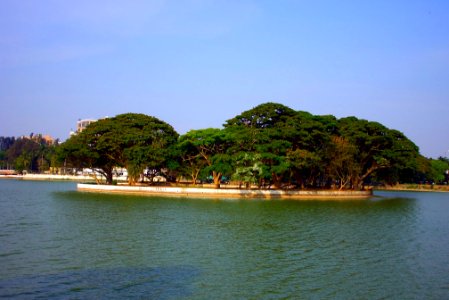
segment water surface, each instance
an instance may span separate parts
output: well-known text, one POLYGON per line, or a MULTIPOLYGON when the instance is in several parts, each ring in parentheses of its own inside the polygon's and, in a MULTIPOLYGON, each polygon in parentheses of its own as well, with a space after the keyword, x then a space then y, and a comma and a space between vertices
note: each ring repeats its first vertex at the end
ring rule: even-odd
POLYGON ((40 182, 0 179, 0 297, 27 299, 119 298, 188 299, 285 299, 293 298, 346 299, 449 299, 449 193, 377 192, 372 199, 359 201, 215 200, 112 195, 76 192, 76 183, 64 182, 40 182))

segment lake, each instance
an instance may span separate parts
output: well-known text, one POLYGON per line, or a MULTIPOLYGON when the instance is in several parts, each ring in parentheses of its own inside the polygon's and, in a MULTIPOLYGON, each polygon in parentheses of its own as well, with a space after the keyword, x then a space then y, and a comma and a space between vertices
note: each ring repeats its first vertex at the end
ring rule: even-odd
POLYGON ((113 195, 76 192, 76 183, 9 180, 0 180, 0 297, 27 299, 119 299, 128 298, 161 299, 442 299, 449 299, 449 193, 377 192, 371 200, 332 201, 236 200, 171 198, 113 195))

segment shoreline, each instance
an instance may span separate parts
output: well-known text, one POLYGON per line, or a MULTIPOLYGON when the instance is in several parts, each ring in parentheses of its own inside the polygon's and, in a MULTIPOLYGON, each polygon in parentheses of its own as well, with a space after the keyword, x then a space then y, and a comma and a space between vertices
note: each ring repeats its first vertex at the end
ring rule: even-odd
POLYGON ((85 184, 77 183, 77 190, 84 192, 93 192, 123 194, 136 194, 154 196, 179 197, 214 198, 227 198, 250 199, 290 199, 305 200, 309 199, 313 200, 317 199, 330 200, 359 200, 367 199, 373 196, 372 190, 364 191, 349 191, 327 190, 306 191, 304 190, 266 190, 223 188, 219 189, 209 188, 179 187, 143 186, 106 185, 85 184))
POLYGON ((95 180, 93 177, 81 175, 64 175, 42 174, 27 174, 25 175, 0 175, 0 179, 17 179, 22 180, 51 181, 72 181, 76 182, 85 181, 91 181, 95 180))
MULTIPOLYGON (((206 185, 202 187, 190 187, 148 186, 134 186, 131 188, 154 188, 152 189, 169 188, 182 189, 185 191, 165 192, 160 192, 147 190, 137 191, 132 190, 110 191, 113 192, 147 194, 170 196, 170 193, 174 193, 174 195, 179 197, 188 196, 193 193, 189 189, 198 189, 202 192, 195 192, 198 196, 207 195, 201 197, 211 197, 215 198, 224 196, 236 198, 285 198, 289 199, 300 198, 340 198, 344 199, 351 198, 369 197, 373 195, 371 191, 370 195, 366 195, 366 191, 350 191, 328 190, 262 190, 254 189, 248 190, 244 189, 240 189, 236 187, 224 186, 219 191, 234 190, 234 193, 230 192, 220 193, 210 185, 206 185), (260 192, 269 192, 268 195, 260 192), (358 192, 362 192, 362 195, 357 195, 358 192)), ((94 182, 95 178, 90 176, 80 175, 64 175, 42 174, 33 174, 19 175, 0 175, 0 179, 8 179, 38 181, 69 181, 81 183, 88 182, 94 182)), ((426 184, 399 184, 397 185, 382 187, 372 187, 372 191, 399 191, 422 192, 441 192, 445 193, 449 192, 449 186, 437 185, 433 186, 426 184)), ((117 178, 120 185, 112 187, 127 187, 127 182, 121 178, 117 178)), ((105 192, 103 189, 99 189, 100 192, 105 192)), ((88 188, 89 191, 94 188, 88 188)))
POLYGON ((384 187, 376 187, 375 190, 382 191, 400 191, 421 192, 433 192, 448 193, 449 191, 449 186, 443 186, 439 185, 435 186, 427 185, 416 185, 404 184, 400 184, 400 185, 384 187))

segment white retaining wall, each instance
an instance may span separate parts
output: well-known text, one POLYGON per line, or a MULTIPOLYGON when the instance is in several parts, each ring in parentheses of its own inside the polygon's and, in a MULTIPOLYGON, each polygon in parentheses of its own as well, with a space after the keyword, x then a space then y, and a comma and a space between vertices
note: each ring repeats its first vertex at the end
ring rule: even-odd
POLYGON ((235 189, 229 189, 223 188, 219 189, 203 188, 169 187, 141 186, 100 185, 88 184, 79 184, 77 186, 78 190, 85 191, 119 193, 133 193, 155 195, 186 197, 186 196, 201 197, 243 198, 300 198, 304 199, 311 198, 328 198, 332 199, 355 198, 367 198, 372 196, 372 191, 348 191, 328 190, 306 191, 272 190, 257 190, 235 189))

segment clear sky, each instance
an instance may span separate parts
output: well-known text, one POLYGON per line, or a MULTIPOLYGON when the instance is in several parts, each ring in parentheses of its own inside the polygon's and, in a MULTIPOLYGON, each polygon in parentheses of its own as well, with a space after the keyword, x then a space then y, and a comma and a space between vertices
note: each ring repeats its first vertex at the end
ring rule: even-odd
POLYGON ((449 156, 449 0, 308 1, 194 0, 167 1, 163 0, 81 0, 71 1, 49 0, 0 0, 0 136, 16 136, 41 133, 65 140, 78 119, 104 117, 129 112, 143 113, 157 117, 169 123, 181 134, 193 129, 220 127, 228 119, 263 102, 279 102, 292 108, 320 115, 331 114, 340 117, 352 116, 378 122, 401 131, 419 146, 422 154, 428 157, 449 156))

